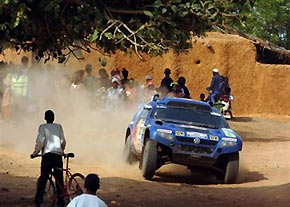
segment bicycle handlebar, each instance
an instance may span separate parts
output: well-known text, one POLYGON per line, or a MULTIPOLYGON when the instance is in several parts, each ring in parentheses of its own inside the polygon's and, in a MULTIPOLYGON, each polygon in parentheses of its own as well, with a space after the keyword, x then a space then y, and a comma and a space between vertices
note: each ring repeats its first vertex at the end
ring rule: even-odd
MULTIPOLYGON (((75 157, 74 153, 69 153, 65 154, 65 153, 61 156, 64 156, 64 158, 70 158, 68 157, 73 158, 75 157)), ((37 157, 41 157, 43 155, 39 154, 35 154, 37 155, 30 154, 30 158, 33 159, 37 157)))
POLYGON ((43 156, 41 154, 37 154, 37 155, 30 154, 30 158, 33 159, 37 157, 43 156))

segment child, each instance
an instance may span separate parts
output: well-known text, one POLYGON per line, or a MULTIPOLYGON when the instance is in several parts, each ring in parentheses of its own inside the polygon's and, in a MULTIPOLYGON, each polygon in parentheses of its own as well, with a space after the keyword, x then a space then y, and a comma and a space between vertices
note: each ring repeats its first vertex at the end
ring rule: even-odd
POLYGON ((200 101, 205 102, 206 102, 205 95, 206 94, 201 93, 200 96, 200 101))
POLYGON ((106 203, 97 197, 96 193, 100 186, 99 182, 99 178, 98 175, 94 174, 90 174, 86 176, 84 186, 86 190, 86 193, 83 194, 74 198, 68 205, 67 207, 107 207, 106 203))
POLYGON ((184 93, 183 99, 184 98, 191 99, 190 93, 188 89, 185 84, 186 84, 186 79, 183 77, 179 77, 178 80, 178 85, 183 89, 184 93))

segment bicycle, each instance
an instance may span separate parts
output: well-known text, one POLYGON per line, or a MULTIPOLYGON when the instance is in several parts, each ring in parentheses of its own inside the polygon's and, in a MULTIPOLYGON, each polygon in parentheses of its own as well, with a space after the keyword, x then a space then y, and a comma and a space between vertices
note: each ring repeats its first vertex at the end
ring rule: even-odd
MULTIPOLYGON (((46 188, 46 193, 48 197, 52 202, 52 206, 54 206, 56 202, 57 198, 56 185, 60 185, 59 184, 56 179, 54 184, 53 180, 53 173, 55 169, 64 171, 65 173, 64 185, 65 186, 60 188, 63 194, 64 200, 68 204, 74 197, 82 194, 83 193, 83 189, 85 177, 80 173, 74 173, 74 174, 70 172, 69 163, 69 158, 73 158, 75 157, 74 153, 66 153, 68 154, 63 154, 64 159, 66 159, 66 167, 64 168, 54 168, 52 172, 51 172, 49 176, 48 181, 46 188)), ((39 154, 35 156, 31 155, 30 154, 30 158, 32 159, 43 156, 39 154)))

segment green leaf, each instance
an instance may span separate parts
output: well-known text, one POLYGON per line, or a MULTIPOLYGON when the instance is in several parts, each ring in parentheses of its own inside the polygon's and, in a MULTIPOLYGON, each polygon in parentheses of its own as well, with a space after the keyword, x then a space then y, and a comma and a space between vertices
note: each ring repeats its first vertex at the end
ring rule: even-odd
POLYGON ((171 8, 174 13, 178 12, 177 11, 177 7, 174 5, 172 5, 171 8))
POLYGON ((162 14, 166 13, 167 11, 167 9, 165 8, 162 9, 162 14))
POLYGON ((162 6, 163 6, 163 4, 161 0, 157 0, 154 5, 157 9, 158 8, 162 6))
POLYGON ((146 10, 145 12, 144 10, 144 14, 150 17, 154 17, 153 16, 152 12, 146 10))
POLYGON ((98 33, 99 33, 96 28, 92 36, 91 37, 90 41, 92 42, 96 40, 98 37, 98 33))
POLYGON ((113 37, 112 33, 108 32, 107 32, 104 34, 105 38, 106 36, 108 40, 109 38, 109 40, 113 38, 113 37))
POLYGON ((139 31, 144 29, 145 27, 145 25, 141 25, 138 30, 139 31))
POLYGON ((15 20, 14 24, 13 25, 15 29, 19 24, 20 22, 20 18, 18 16, 15 20))
POLYGON ((179 15, 182 17, 185 17, 188 13, 188 11, 183 11, 182 13, 181 11, 179 15))

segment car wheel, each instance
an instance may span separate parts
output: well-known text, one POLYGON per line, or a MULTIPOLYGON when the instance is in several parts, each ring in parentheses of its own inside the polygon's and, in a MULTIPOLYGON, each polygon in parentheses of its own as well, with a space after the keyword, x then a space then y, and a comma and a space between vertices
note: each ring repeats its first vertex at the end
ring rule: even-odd
POLYGON ((238 177, 239 165, 239 153, 232 153, 234 154, 229 154, 228 159, 228 160, 225 173, 224 182, 226 184, 232 184, 236 183, 237 177, 238 177))
POLYGON ((150 140, 146 142, 143 154, 142 165, 142 173, 144 178, 148 180, 152 179, 152 178, 154 175, 156 169, 157 157, 157 151, 156 142, 150 140))
POLYGON ((135 156, 131 151, 131 135, 129 135, 126 140, 125 145, 123 151, 123 158, 125 161, 127 163, 131 165, 137 162, 137 160, 135 156))

